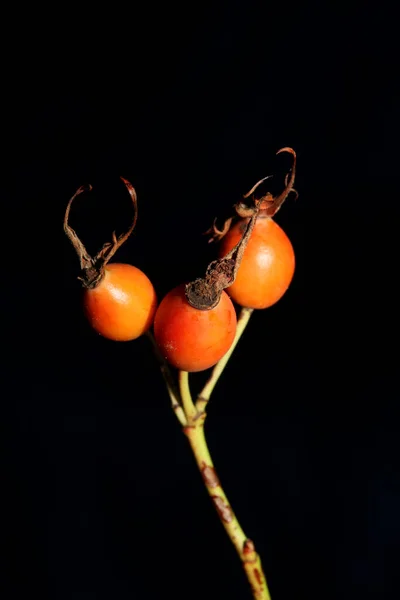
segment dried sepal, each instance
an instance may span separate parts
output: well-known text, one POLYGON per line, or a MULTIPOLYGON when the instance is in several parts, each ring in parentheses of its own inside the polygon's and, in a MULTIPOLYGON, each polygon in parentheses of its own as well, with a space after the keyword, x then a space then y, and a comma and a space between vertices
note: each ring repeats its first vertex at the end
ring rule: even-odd
POLYGON ((229 230, 232 222, 233 217, 229 217, 229 218, 225 220, 224 224, 221 230, 216 225, 217 218, 215 218, 212 225, 203 235, 209 235, 211 236, 207 243, 211 243, 215 241, 220 241, 226 234, 229 230))
POLYGON ((69 216, 71 207, 75 198, 83 192, 92 190, 92 185, 81 186, 75 193, 68 202, 64 218, 64 231, 70 241, 78 254, 82 275, 78 278, 86 289, 93 289, 98 285, 104 276, 104 269, 106 265, 120 247, 129 237, 135 228, 137 220, 137 197, 135 189, 129 181, 121 177, 130 195, 134 208, 134 215, 131 225, 126 233, 122 234, 117 238, 115 230, 112 234, 112 241, 105 243, 99 252, 92 258, 89 254, 73 228, 69 224, 69 216))
POLYGON ((295 193, 295 200, 298 196, 298 192, 293 187, 296 171, 296 153, 291 147, 283 147, 276 153, 279 154, 285 152, 290 153, 293 158, 293 163, 290 172, 285 175, 285 188, 279 195, 274 197, 270 192, 266 192, 261 198, 257 199, 254 194, 260 185, 273 176, 269 175, 257 181, 247 193, 243 195, 243 199, 238 202, 233 206, 235 214, 226 219, 221 230, 216 225, 217 219, 215 218, 212 226, 203 234, 210 236, 208 243, 217 242, 221 240, 228 232, 234 219, 246 219, 252 217, 259 203, 261 204, 258 208, 260 217, 273 217, 278 211, 290 193, 295 193), (248 200, 251 196, 251 201, 248 200))
POLYGON ((248 223, 241 239, 223 258, 212 261, 207 268, 206 273, 204 278, 199 278, 185 285, 185 295, 190 305, 199 310, 209 310, 215 307, 218 303, 221 297, 222 291, 234 283, 243 255, 245 249, 249 240, 257 218, 260 205, 258 201, 252 216, 248 223))

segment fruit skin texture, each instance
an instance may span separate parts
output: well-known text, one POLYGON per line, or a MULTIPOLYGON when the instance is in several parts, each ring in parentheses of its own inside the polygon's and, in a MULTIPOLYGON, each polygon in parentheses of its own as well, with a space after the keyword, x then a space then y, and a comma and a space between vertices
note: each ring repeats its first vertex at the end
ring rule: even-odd
MULTIPOLYGON (((291 242, 280 226, 269 217, 259 216, 256 222, 249 241, 244 253, 235 281, 226 291, 234 301, 241 306, 256 309, 262 309, 272 306, 284 295, 292 280, 295 268, 295 255, 291 242)), ((249 219, 242 219, 233 225, 233 226, 221 240, 219 255, 224 256, 238 242, 249 219)))
POLYGON ((104 267, 105 276, 94 289, 85 289, 83 298, 84 310, 87 318, 92 327, 100 334, 106 338, 116 341, 129 341, 138 338, 151 327, 157 306, 157 298, 153 285, 145 274, 140 270, 132 265, 120 263, 110 263, 104 267))
POLYGON ((185 297, 185 285, 180 285, 173 289, 164 297, 157 310, 154 322, 154 332, 157 343, 163 355, 171 365, 183 371, 194 372, 205 370, 216 364, 229 349, 235 337, 237 321, 235 309, 228 295, 223 290, 219 303, 212 310, 199 310, 191 306, 185 297))

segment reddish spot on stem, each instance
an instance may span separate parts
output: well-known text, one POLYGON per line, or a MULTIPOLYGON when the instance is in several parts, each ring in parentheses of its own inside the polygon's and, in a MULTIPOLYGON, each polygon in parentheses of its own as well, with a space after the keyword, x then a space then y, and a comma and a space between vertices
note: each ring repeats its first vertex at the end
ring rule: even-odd
POLYGON ((262 584, 262 578, 261 574, 259 570, 255 568, 253 571, 258 584, 259 585, 261 586, 262 584))
POLYGON ((220 486, 220 483, 218 477, 214 468, 210 466, 206 465, 203 461, 203 465, 201 470, 203 478, 207 487, 214 488, 220 486))
POLYGON ((233 514, 231 509, 228 504, 226 504, 222 498, 218 496, 212 496, 212 499, 217 510, 220 516, 220 517, 224 522, 229 523, 233 520, 233 514))
POLYGON ((189 437, 193 430, 194 430, 194 426, 193 425, 190 425, 183 427, 183 433, 189 437))
POLYGON ((253 543, 250 539, 246 539, 243 546, 243 552, 245 555, 250 554, 255 552, 255 547, 253 543))

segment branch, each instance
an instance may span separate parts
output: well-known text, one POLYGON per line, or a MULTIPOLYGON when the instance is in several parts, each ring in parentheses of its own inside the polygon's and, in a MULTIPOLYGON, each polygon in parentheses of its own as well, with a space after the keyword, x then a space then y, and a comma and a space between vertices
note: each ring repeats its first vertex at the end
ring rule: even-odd
POLYGON ((149 330, 146 334, 152 345, 155 356, 160 365, 160 369, 164 379, 171 402, 171 405, 182 427, 187 425, 187 420, 183 409, 181 403, 179 392, 177 388, 168 364, 162 355, 152 333, 149 330))
POLYGON ((197 416, 197 421, 192 421, 184 430, 189 442, 204 483, 220 519, 240 558, 252 590, 254 600, 271 600, 260 558, 255 549, 253 542, 245 535, 223 489, 217 474, 205 439, 204 430, 205 413, 201 414, 202 419, 197 416))
POLYGON ((248 323, 253 312, 253 309, 247 308, 242 308, 238 321, 236 333, 234 340, 229 350, 215 366, 209 379, 200 393, 196 402, 196 407, 198 412, 203 412, 207 405, 213 390, 236 347, 248 323))

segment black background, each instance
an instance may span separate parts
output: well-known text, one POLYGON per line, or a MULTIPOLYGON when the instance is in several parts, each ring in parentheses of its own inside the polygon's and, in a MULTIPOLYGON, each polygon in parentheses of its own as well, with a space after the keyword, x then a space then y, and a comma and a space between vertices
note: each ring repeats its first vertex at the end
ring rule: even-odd
MULTIPOLYGON (((395 598, 400 593, 396 557, 400 544, 399 431, 396 314, 399 102, 396 17, 381 3, 299 3, 231 2, 205 4, 132 6, 120 12, 98 8, 90 16, 66 6, 7 17, 4 22, 2 139, 3 327, 2 471, 2 597, 9 599, 35 594, 53 599, 250 598, 250 593, 238 559, 214 512, 174 415, 146 338, 125 345, 108 342, 90 331, 81 314, 77 259, 61 228, 66 203, 80 185, 91 182, 94 191, 76 201, 70 221, 92 253, 129 223, 130 205, 120 175, 130 179, 139 194, 139 218, 135 233, 117 255, 117 261, 134 263, 151 277, 160 298, 174 285, 201 275, 214 253, 202 233, 260 178, 274 172, 271 189, 278 192, 291 161, 287 155, 274 156, 281 146, 292 146, 298 154, 297 203, 289 199, 276 218, 294 243, 298 268, 291 288, 275 307, 255 314, 213 396, 205 429, 218 471, 241 524, 260 552, 273 600, 300 598, 395 598)), ((194 392, 199 390, 205 375, 192 376, 194 392)))

